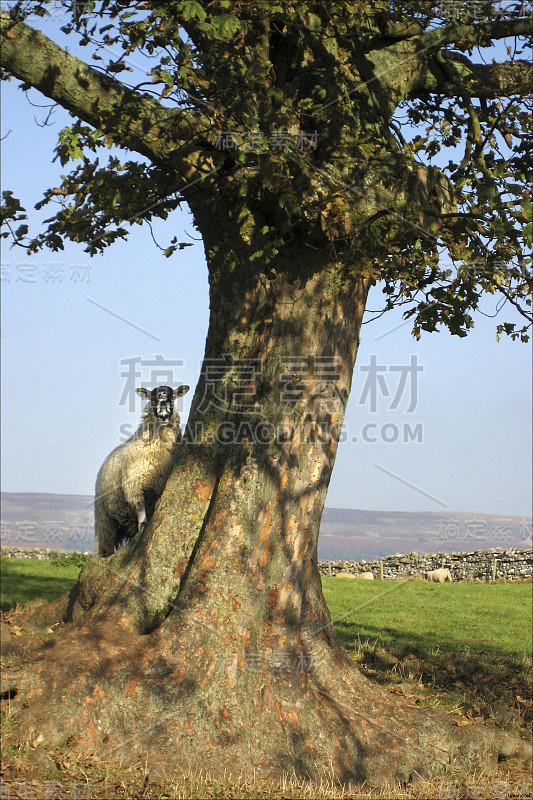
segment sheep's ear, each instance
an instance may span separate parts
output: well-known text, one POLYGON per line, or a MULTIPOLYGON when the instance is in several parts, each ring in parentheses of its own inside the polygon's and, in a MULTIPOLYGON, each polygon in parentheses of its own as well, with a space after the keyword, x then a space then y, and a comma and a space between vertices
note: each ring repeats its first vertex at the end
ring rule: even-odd
POLYGON ((148 400, 150 396, 150 393, 146 388, 142 387, 136 389, 136 393, 142 398, 148 400))
POLYGON ((176 398, 180 397, 184 395, 189 391, 190 387, 187 385, 182 385, 182 386, 174 390, 174 397, 176 398))

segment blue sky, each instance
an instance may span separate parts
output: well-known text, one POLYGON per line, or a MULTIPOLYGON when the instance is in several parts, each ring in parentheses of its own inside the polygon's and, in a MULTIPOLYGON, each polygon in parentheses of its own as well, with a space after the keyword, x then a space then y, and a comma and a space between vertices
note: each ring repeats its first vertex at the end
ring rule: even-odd
MULTIPOLYGON (((130 411, 133 385, 126 383, 127 360, 134 359, 140 374, 137 384, 150 382, 157 357, 162 356, 175 381, 196 385, 203 353, 208 320, 207 272, 201 241, 166 260, 153 243, 148 226, 143 226, 100 256, 92 258, 72 243, 61 253, 44 252, 30 257, 2 242, 2 490, 7 491, 92 494, 97 471, 107 453, 140 421, 141 401, 136 397, 130 411)), ((364 326, 346 418, 345 441, 341 443, 327 499, 328 507, 437 512, 458 511, 525 516, 531 515, 531 346, 495 339, 496 321, 478 314, 474 331, 464 340, 442 333, 426 335, 417 343, 396 310, 364 326), (371 402, 368 367, 380 367, 376 409, 371 402), (398 392, 400 376, 413 364, 421 368, 414 386, 408 379, 404 392, 398 392)), ((58 131, 68 122, 68 114, 57 108, 48 127, 39 127, 48 110, 32 107, 14 80, 2 86, 2 189, 12 189, 28 210, 41 198, 45 189, 58 183, 61 166, 50 162, 58 131)), ((163 246, 176 234, 179 241, 198 239, 186 207, 154 225, 154 235, 163 246)), ((383 297, 377 287, 371 296, 368 308, 380 309, 383 297)), ((182 420, 186 419, 192 391, 179 402, 182 420)), ((493 314, 496 301, 488 297, 483 310, 493 314)), ((59 43, 51 22, 40 26, 59 43)), ((30 92, 33 103, 48 103, 35 91, 30 92)), ((32 216, 32 220, 52 215, 49 208, 32 216)))

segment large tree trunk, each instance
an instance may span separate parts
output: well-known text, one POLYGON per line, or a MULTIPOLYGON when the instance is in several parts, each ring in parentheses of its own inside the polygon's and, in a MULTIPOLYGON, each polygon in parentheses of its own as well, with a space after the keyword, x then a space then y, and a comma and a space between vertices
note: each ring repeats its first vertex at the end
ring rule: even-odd
POLYGON ((255 768, 278 778, 287 773, 381 784, 395 780, 408 781, 466 763, 474 768, 493 767, 501 756, 517 753, 517 744, 483 727, 460 730, 444 715, 432 715, 406 704, 366 680, 351 664, 336 641, 316 565, 319 525, 347 401, 369 281, 362 272, 344 275, 339 265, 283 258, 269 271, 231 270, 222 255, 212 271, 211 318, 204 369, 195 395, 182 456, 147 530, 113 556, 88 565, 63 612, 70 623, 35 655, 17 684, 22 722, 31 735, 42 735, 44 747, 67 741, 85 751, 158 761, 167 769, 189 767, 219 773, 251 773, 255 768))
MULTIPOLYGON (((206 548, 227 570, 229 554, 237 549, 245 596, 261 588, 258 605, 267 603, 271 586, 290 586, 291 604, 299 608, 298 616, 310 614, 310 596, 321 596, 316 554, 319 526, 349 393, 364 308, 370 280, 359 275, 340 279, 336 262, 318 269, 293 259, 278 264, 277 274, 267 278, 260 271, 237 280, 222 270, 215 272, 217 284, 211 294, 211 321, 201 375, 195 394, 180 457, 148 529, 111 557, 87 566, 71 598, 66 616, 75 618, 87 610, 140 632, 152 631, 168 615, 172 605, 201 581, 200 565, 206 548)), ((314 613, 328 614, 322 601, 314 613)), ((231 567, 235 580, 237 563, 231 567)))

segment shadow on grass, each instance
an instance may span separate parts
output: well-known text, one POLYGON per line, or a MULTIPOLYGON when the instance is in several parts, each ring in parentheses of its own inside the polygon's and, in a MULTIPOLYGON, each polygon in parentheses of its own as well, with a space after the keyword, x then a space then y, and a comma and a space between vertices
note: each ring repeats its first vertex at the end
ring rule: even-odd
POLYGON ((533 721, 533 702, 531 695, 533 672, 532 659, 530 655, 503 653, 495 646, 470 646, 466 639, 459 650, 456 642, 437 641, 440 637, 418 637, 387 627, 374 627, 366 624, 364 637, 360 636, 358 626, 341 621, 334 625, 343 645, 367 675, 381 684, 398 684, 419 679, 430 692, 440 694, 444 707, 452 705, 472 716, 480 716, 503 725, 511 724, 524 731, 533 721))
POLYGON ((49 602, 70 591, 78 576, 56 575, 50 576, 35 574, 23 574, 17 571, 11 571, 2 564, 1 575, 1 589, 0 606, 3 611, 11 609, 16 605, 25 604, 36 598, 42 598, 49 602))

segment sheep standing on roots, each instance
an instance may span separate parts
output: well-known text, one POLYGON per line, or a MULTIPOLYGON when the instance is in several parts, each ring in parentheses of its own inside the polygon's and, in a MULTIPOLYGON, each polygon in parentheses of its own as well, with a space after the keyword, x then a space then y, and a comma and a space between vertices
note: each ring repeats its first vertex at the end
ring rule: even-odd
POLYGON ((181 439, 180 419, 174 405, 174 400, 184 395, 190 388, 185 385, 175 390, 167 386, 158 387, 152 391, 142 388, 136 390, 138 395, 149 401, 143 412, 143 418, 137 431, 130 439, 113 450, 104 462, 97 476, 95 492, 95 541, 98 558, 108 556, 136 535, 154 511, 156 501, 162 493, 173 466, 181 439))

